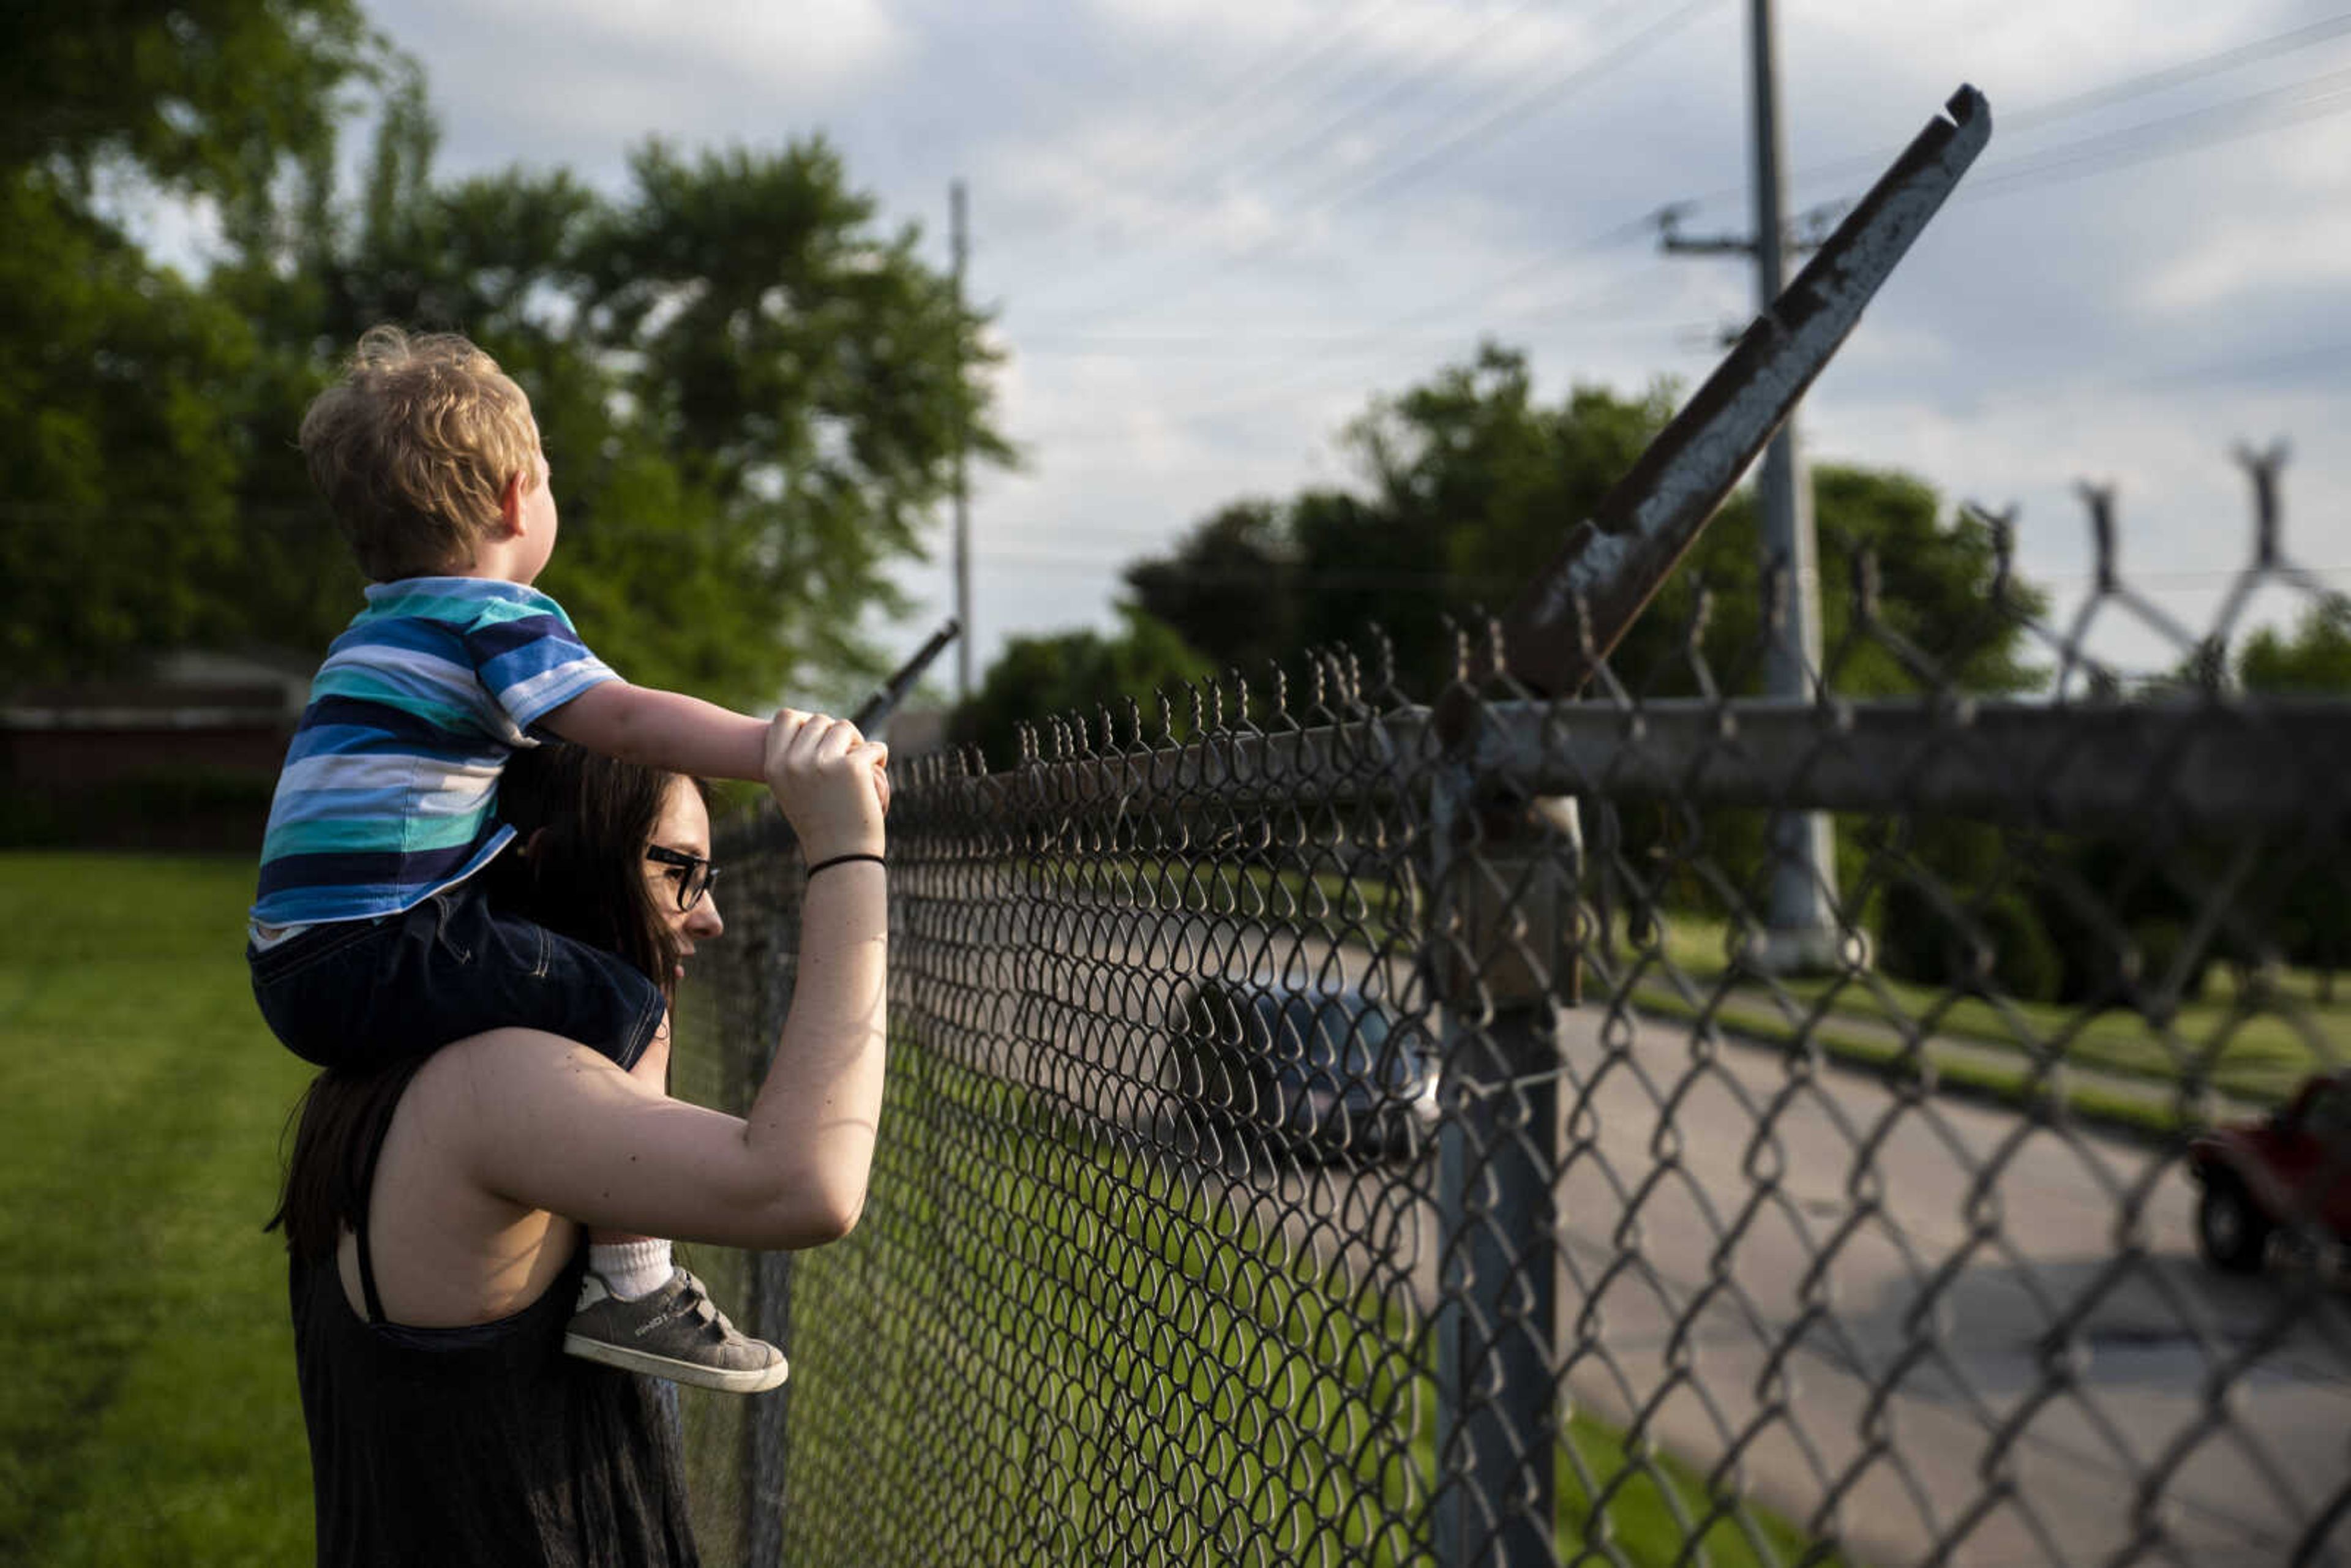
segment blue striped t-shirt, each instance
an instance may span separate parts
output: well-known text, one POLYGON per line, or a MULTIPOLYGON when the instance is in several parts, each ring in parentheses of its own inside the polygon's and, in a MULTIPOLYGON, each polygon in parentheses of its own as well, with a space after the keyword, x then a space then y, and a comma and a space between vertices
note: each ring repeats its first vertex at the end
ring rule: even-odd
POLYGON ((617 674, 583 644, 556 601, 527 586, 498 580, 428 576, 367 587, 367 606, 330 646, 287 754, 269 815, 252 920, 257 927, 296 926, 394 915, 480 870, 514 835, 496 817, 497 781, 513 749, 538 744, 530 727, 547 714, 617 674))

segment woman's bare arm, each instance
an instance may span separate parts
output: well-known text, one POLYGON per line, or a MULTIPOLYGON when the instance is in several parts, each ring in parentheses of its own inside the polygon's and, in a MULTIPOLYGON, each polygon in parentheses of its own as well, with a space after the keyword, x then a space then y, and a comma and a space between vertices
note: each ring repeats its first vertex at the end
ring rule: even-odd
MULTIPOLYGON (((811 877, 804 897, 798 986, 772 1064, 747 1117, 739 1119, 661 1097, 589 1049, 534 1030, 500 1030, 444 1049, 440 1078, 462 1160, 487 1192, 595 1226, 686 1239, 768 1249, 807 1247, 847 1234, 862 1210, 881 1107, 886 1019, 886 883, 882 865, 853 861, 811 877)), ((767 775, 811 862, 883 850, 880 751, 837 720, 779 716, 768 747, 767 775)))

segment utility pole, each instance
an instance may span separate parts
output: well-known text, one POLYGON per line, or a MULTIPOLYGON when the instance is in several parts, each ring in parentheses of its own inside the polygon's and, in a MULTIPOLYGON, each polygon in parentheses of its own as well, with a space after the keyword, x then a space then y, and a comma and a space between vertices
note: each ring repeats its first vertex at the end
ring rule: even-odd
MULTIPOLYGON (((1821 667, 1822 643, 1817 554, 1809 477, 1802 467, 1792 412, 1767 447, 1758 475, 1762 581, 1779 602, 1765 605, 1766 644, 1762 677, 1765 695, 1798 704, 1812 701, 1810 673, 1821 667)), ((1776 813, 1770 827, 1771 883, 1764 943, 1742 957, 1765 972, 1781 974, 1837 967, 1839 934, 1830 907, 1835 871, 1833 827, 1825 812, 1776 813)), ((1663 249, 1677 254, 1751 254, 1756 260, 1759 309, 1769 308, 1785 287, 1785 254, 1792 247, 1782 210, 1782 154, 1771 0, 1750 0, 1753 174, 1755 225, 1752 236, 1689 239, 1677 233, 1678 211, 1669 208, 1660 218, 1663 249)))
POLYGON ((953 298, 956 340, 956 413, 952 479, 955 514, 953 560, 956 619, 963 631, 957 642, 957 702, 967 703, 972 695, 972 625, 969 511, 967 469, 967 425, 963 348, 965 329, 966 277, 968 252, 966 186, 960 179, 950 184, 953 298))

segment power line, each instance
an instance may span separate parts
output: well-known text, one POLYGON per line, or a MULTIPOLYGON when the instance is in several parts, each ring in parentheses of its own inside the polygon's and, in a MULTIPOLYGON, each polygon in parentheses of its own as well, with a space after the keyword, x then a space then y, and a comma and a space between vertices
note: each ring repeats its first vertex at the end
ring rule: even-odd
POLYGON ((1547 110, 1619 68, 1720 0, 1687 0, 1673 11, 1567 71, 1551 78, 1405 162, 1350 184, 1344 182, 1304 198, 1306 210, 1295 214, 1287 231, 1213 265, 1190 268, 1176 284, 1162 287, 1124 304, 1093 309, 1065 321, 1065 327, 1130 314, 1139 305, 1160 305, 1186 296, 1214 277, 1297 246, 1297 235, 1307 222, 1416 181, 1541 110, 1547 110))
MULTIPOLYGON (((2070 143, 1979 177, 1975 183, 1999 193, 2056 179, 2082 177, 2119 166, 2341 111, 2351 104, 2334 84, 2347 72, 2335 72, 2203 110, 2196 110, 2070 143), (2279 117, 2249 124, 2242 120, 2274 109, 2279 117)), ((2136 78, 2056 100, 2027 114, 2043 122, 2245 62, 2305 47, 2351 28, 2351 17, 2339 18, 2136 78)), ((1175 421, 1180 424, 1208 423, 1309 389, 1295 382, 1245 404, 1229 403, 1175 421)), ((1062 431, 1035 440, 1127 440, 1126 433, 1062 431)), ((2243 364, 2244 369, 2326 357, 2328 350, 2314 350, 2243 364)), ((1561 258, 1549 256, 1510 274, 1503 284, 1556 266, 1561 258)), ((1389 340, 1399 322, 1356 336, 1354 341, 1389 340)), ((1461 297, 1461 302, 1489 297, 1501 283, 1482 285, 1461 297)), ((1455 308, 1449 303, 1416 313, 1405 320, 1426 320, 1455 308)), ((2179 379, 2210 371, 2215 367, 2202 367, 2158 379, 2179 379)), ((1631 233, 1646 227, 1646 219, 1622 226, 1631 233)), ((1336 339, 1331 344, 1338 348, 1351 340, 1336 339)), ((1604 235, 1582 249, 1612 236, 1604 235)))
MULTIPOLYGON (((1176 200, 1204 185, 1226 163, 1229 150, 1236 151, 1268 130, 1299 122, 1322 106, 1335 101, 1377 68, 1368 68, 1340 78, 1336 85, 1318 82, 1301 104, 1296 95, 1278 99, 1275 93, 1296 80, 1311 81, 1315 68, 1341 55, 1370 31, 1375 19, 1395 8, 1396 0, 1384 0, 1356 13, 1350 25, 1335 30, 1318 47, 1249 94, 1229 95, 1222 109, 1213 107, 1181 131, 1155 137, 1157 147, 1180 149, 1185 155, 1180 162, 1163 158, 1145 187, 1170 192, 1162 200, 1176 200), (1252 99, 1276 106, 1270 115, 1254 112, 1255 106, 1232 113, 1232 104, 1252 99), (1172 162, 1173 184, 1156 181, 1156 176, 1168 172, 1172 162)), ((1072 280, 1101 269, 1102 263, 1083 263, 1031 287, 1049 291, 1066 287, 1072 280)), ((1075 214, 1026 238, 1035 246, 1064 233, 1078 220, 1075 214)))
MULTIPOLYGON (((1313 374, 1278 383, 1241 401, 1227 399, 1213 409, 1178 416, 1163 423, 1178 428, 1204 424, 1275 405, 1333 384, 1328 375, 1313 374)), ((1133 439, 1127 432, 1088 427, 1066 427, 1026 438, 1041 444, 1050 441, 1061 444, 1096 444, 1133 439)), ((1618 278, 1613 287, 1583 296, 1575 302, 1588 312, 1599 310, 1644 281, 1637 277, 1618 278)), ((1553 308, 1562 308, 1571 301, 1561 301, 1553 308)))
MULTIPOLYGON (((1311 571, 1316 583, 1401 586, 1448 583, 1482 591, 1518 586, 1518 580, 1509 576, 1395 570, 1328 568, 1318 564, 1311 571)), ((980 557, 981 563, 1075 572, 1119 572, 1142 562, 1145 557, 1088 557, 1064 551, 987 551, 980 557)), ((2131 587, 2184 591, 2226 586, 2247 576, 2246 567, 2134 570, 2124 578, 2131 587)), ((1177 567, 1184 580, 1206 583, 1262 583, 1265 574, 1259 569, 1243 567, 1177 567)), ((2024 579, 2031 586, 2061 589, 2095 583, 2100 580, 2095 572, 2026 573, 2024 579)), ((2308 577, 2351 578, 2351 563, 2294 568, 2308 577)), ((1180 538, 1167 541, 1169 549, 1180 547, 1180 538)), ((1176 564, 1157 557, 1163 564, 1176 564)))
MULTIPOLYGON (((1237 182, 1258 171, 1278 167, 1297 153, 1313 146, 1322 133, 1285 144, 1282 152, 1268 155, 1262 146, 1270 137, 1288 133, 1328 108, 1343 103, 1360 87, 1395 67, 1392 59, 1374 52, 1365 63, 1326 85, 1311 97, 1284 103, 1270 120, 1253 126, 1245 120, 1226 120, 1207 145, 1212 149, 1221 142, 1228 152, 1189 159, 1192 177, 1168 190, 1163 199, 1175 204, 1207 195, 1221 182, 1237 182)), ((1343 108, 1335 123, 1344 123, 1355 110, 1343 108)))
MULTIPOLYGON (((2351 13, 2344 13, 2307 26, 2013 111, 1994 106, 1999 131, 2011 136, 2102 108, 2252 64, 2289 55, 2351 34, 2351 13)), ((1901 150, 1889 145, 1876 152, 1838 157, 1795 172, 1789 176, 1791 185, 1820 183, 1880 169, 1901 150)), ((1717 188, 1691 200, 1693 204, 1710 204, 1745 195, 1744 184, 1717 188)))
POLYGON ((2250 64, 2295 52, 2351 33, 2351 13, 2344 13, 2289 32, 2216 52, 2102 88, 2089 89, 2004 116, 2005 128, 2015 132, 2250 64))
POLYGON ((2035 157, 1993 167, 1957 195, 1958 200, 2107 171, 2325 117, 2351 109, 2351 67, 2300 82, 2067 143, 2035 157), (2212 127, 2200 134, 2184 128, 2200 125, 2212 127))
MULTIPOLYGON (((1212 146, 1249 121, 1248 112, 1235 113, 1255 100, 1270 100, 1276 91, 1311 73, 1356 41, 1383 14, 1394 10, 1399 0, 1374 0, 1373 4, 1358 8, 1348 25, 1326 31, 1320 44, 1301 53, 1292 53, 1292 46, 1326 25, 1320 16, 1288 34, 1176 131, 1155 130, 1150 144, 1159 148, 1189 142, 1207 133, 1212 146)), ((1072 215, 1030 237, 1033 243, 1052 238, 1066 232, 1078 220, 1072 215)), ((1104 171, 1104 178, 1115 178, 1120 170, 1104 171)))
POLYGON ((1458 156, 1461 152, 1492 139, 1631 61, 1650 46, 1671 35, 1719 0, 1686 0, 1685 4, 1635 32, 1614 47, 1510 101, 1400 166, 1385 171, 1329 200, 1332 209, 1414 182, 1458 156))
MULTIPOLYGON (((1985 172, 1954 196, 1955 203, 1996 196, 2061 180, 2087 177, 2122 167, 2351 110, 2351 68, 2214 106, 2065 144, 2031 160, 1985 172), (2251 123, 2231 122, 2274 110, 2251 123)), ((1242 405, 1230 404, 1174 422, 1179 423, 1206 423, 1312 388, 1296 382, 1242 405)), ((1034 439, 1119 439, 1111 433, 1066 431, 1034 439)), ((1648 226, 1646 217, 1622 228, 1635 231, 1648 226)), ((1393 331, 1376 329, 1362 336, 1374 340, 1393 331)), ((1492 292, 1490 286, 1465 298, 1481 298, 1492 292)))
MULTIPOLYGON (((1408 344, 1458 343, 1464 335, 1458 329, 1416 331, 1374 330, 1318 334, 1259 334, 1238 328, 1230 332, 1065 338, 1056 341, 1023 341, 1019 350, 1025 358, 1245 361, 1269 357, 1313 355, 1318 361, 1374 358, 1388 348, 1408 344)), ((1614 317, 1589 336, 1646 336, 1661 328, 1689 325, 1686 312, 1677 311, 1646 318, 1614 317)), ((1582 302, 1579 296, 1501 309, 1481 319, 1478 330, 1489 331, 1494 326, 1552 314, 1566 304, 1582 302)))
MULTIPOLYGON (((1276 169, 1300 156, 1361 118, 1367 105, 1357 104, 1311 135, 1285 147, 1280 153, 1255 159, 1236 170, 1222 166, 1219 159, 1203 158, 1195 161, 1210 166, 1201 178, 1169 193, 1162 199, 1176 203, 1196 193, 1204 198, 1217 183, 1236 179, 1240 173, 1276 169)), ((1342 100, 1357 83, 1375 75, 1384 62, 1377 62, 1351 75, 1288 119, 1290 125, 1301 124, 1315 109, 1342 100)), ((1381 102, 1399 92, 1408 93, 1426 89, 1431 74, 1425 70, 1408 74, 1383 93, 1374 96, 1381 102)), ((1042 293, 1063 288, 1071 279, 1100 269, 1098 265, 1090 265, 1030 287, 1042 293)), ((1491 22, 1473 35, 1471 41, 1489 34, 1498 23, 1491 22)), ((1507 13, 1501 20, 1514 19, 1531 1, 1523 0, 1517 11, 1507 13)), ((1395 144, 1393 140, 1379 150, 1383 154, 1395 144)), ((1621 9, 1640 0, 1624 0, 1621 9)), ((1230 133, 1216 140, 1231 141, 1230 133)), ((1464 46, 1457 44, 1455 54, 1464 46)))
POLYGON ((1499 28, 1520 21, 1534 1, 1521 0, 1517 5, 1489 19, 1483 26, 1455 37, 1451 49, 1426 62, 1422 72, 1407 74, 1386 89, 1341 113, 1303 138, 1295 140, 1275 153, 1233 171, 1236 179, 1259 169, 1278 167, 1345 132, 1372 113, 1389 106, 1398 99, 1426 90, 1499 28))
MULTIPOLYGON (((1982 172, 1958 193, 1958 201, 2085 174, 2336 113, 2347 107, 2330 93, 2305 103, 2284 103, 2282 119, 2273 122, 2220 127, 2204 135, 2174 136, 2168 143, 2146 152, 2133 147, 2135 139, 2219 117, 2256 112, 2319 84, 2334 84, 2345 73, 2335 72, 2215 106, 2067 144, 1982 172)), ((2003 118, 2006 128, 2045 123, 2255 61, 2291 53, 2351 32, 2351 13, 2295 30, 2061 99, 2003 118)), ((1462 296, 1462 301, 1482 298, 1561 259, 1548 258, 1462 296)), ((1884 159, 1866 155, 1813 167, 1804 178, 1859 167, 1874 167, 1884 159)), ((1415 314, 1414 320, 1425 320, 1450 310, 1447 305, 1415 314)), ((1646 218, 1625 225, 1631 232, 1646 229, 1646 218)), ((1372 329, 1358 339, 1375 339, 1386 329, 1372 329)))
MULTIPOLYGON (((1275 94, 1300 78, 1308 78, 1325 63, 1346 51, 1373 28, 1374 24, 1396 7, 1397 0, 1374 0, 1374 4, 1357 8, 1349 24, 1329 31, 1320 45, 1296 57, 1260 84, 1231 91, 1216 99, 1183 129, 1158 139, 1161 146, 1191 142, 1207 131, 1209 145, 1243 139, 1251 131, 1251 115, 1233 111, 1254 99, 1263 103, 1276 101, 1275 94)), ((1311 28, 1302 28, 1290 36, 1292 42, 1311 28)), ((1325 101, 1332 95, 1325 91, 1316 101, 1325 101)))
MULTIPOLYGON (((1377 342, 1394 331, 1444 319, 1473 302, 1489 299, 1541 275, 1556 272, 1585 257, 1646 235, 1654 225, 1654 214, 1646 214, 1592 235, 1562 251, 1549 252, 1429 306, 1419 307, 1405 314, 1343 336, 1349 341, 1377 342)), ((1094 340, 1088 334, 1077 332, 1048 332, 1021 338, 1022 345, 1032 341, 1081 343, 1094 340)))

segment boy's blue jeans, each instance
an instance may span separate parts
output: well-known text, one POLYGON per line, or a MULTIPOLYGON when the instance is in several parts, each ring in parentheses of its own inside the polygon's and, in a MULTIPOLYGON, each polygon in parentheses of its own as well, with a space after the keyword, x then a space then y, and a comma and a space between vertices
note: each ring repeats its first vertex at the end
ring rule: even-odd
POLYGON ((273 1031, 294 1053, 320 1067, 360 1071, 427 1053, 457 1039, 498 1027, 525 1027, 563 1036, 603 1053, 627 1071, 642 1057, 663 1019, 664 999, 652 981, 616 956, 492 909, 476 878, 470 878, 394 916, 321 925, 264 951, 247 948, 256 998, 273 1031))

